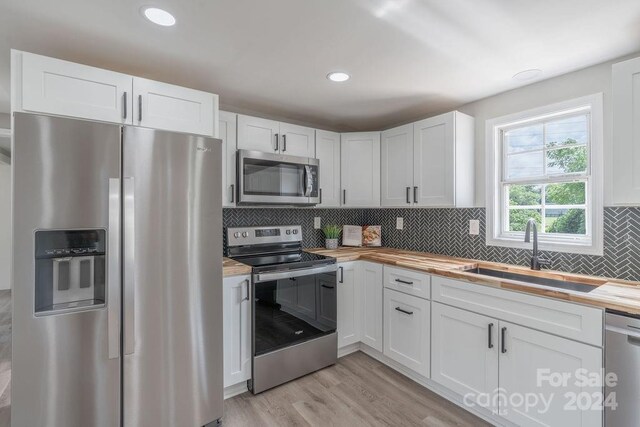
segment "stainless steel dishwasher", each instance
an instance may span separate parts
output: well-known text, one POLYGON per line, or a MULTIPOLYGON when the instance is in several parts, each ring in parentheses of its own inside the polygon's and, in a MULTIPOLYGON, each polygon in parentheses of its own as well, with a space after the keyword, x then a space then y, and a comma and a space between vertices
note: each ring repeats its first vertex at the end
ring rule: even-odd
POLYGON ((605 407, 605 427, 640 426, 640 316, 635 316, 622 313, 606 311, 606 332, 605 365, 607 373, 616 373, 618 380, 617 385, 613 387, 607 387, 605 396, 614 391, 618 405, 615 410, 609 407, 605 407))

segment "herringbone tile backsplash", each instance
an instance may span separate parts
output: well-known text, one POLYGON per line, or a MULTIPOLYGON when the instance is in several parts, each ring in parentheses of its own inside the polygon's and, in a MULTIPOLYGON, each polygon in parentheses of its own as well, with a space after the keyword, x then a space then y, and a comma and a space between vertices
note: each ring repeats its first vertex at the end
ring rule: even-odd
MULTIPOLYGON (((355 225, 382 225, 383 246, 513 264, 528 265, 531 254, 530 250, 515 249, 485 245, 485 208, 449 209, 327 209, 299 208, 295 209, 279 208, 225 208, 223 217, 224 227, 237 226, 301 224, 303 228, 303 243, 305 247, 317 247, 325 245, 321 231, 313 229, 313 219, 316 215, 322 218, 322 224, 355 225), (469 222, 472 218, 480 221, 480 234, 474 237, 468 234, 469 222), (396 217, 404 218, 404 230, 395 230, 396 217)), ((553 269, 563 271, 640 281, 640 208, 618 207, 604 209, 604 256, 594 256, 545 251, 541 255, 551 260, 553 269)))

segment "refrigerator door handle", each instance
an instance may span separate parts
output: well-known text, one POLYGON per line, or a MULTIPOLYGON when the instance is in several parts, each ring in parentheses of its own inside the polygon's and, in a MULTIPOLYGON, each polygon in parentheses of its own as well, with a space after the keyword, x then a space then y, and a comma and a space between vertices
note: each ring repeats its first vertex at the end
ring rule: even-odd
POLYGON ((120 178, 109 178, 108 229, 108 235, 107 276, 108 278, 107 287, 108 347, 108 359, 115 359, 120 357, 120 329, 121 289, 120 290, 121 276, 120 241, 121 228, 120 219, 120 178))
POLYGON ((123 292, 124 302, 123 306, 124 312, 124 355, 133 354, 135 350, 135 321, 134 317, 135 311, 135 260, 134 256, 135 252, 134 213, 134 178, 123 178, 124 202, 123 212, 124 228, 124 244, 123 248, 124 268, 124 288, 123 292))

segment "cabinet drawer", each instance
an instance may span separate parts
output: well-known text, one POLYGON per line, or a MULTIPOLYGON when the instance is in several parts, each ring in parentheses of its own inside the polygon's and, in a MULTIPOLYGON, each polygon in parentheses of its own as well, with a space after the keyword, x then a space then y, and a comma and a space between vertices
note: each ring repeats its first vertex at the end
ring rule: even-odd
POLYGON ((393 289, 393 290, 427 299, 431 299, 431 276, 427 274, 421 273, 415 271, 385 266, 384 269, 384 284, 385 288, 393 289))
POLYGON ((384 289, 384 355, 390 358, 423 376, 430 377, 430 302, 424 299, 402 293, 389 289, 384 289))
POLYGON ((603 311, 599 309, 525 294, 471 283, 463 281, 433 276, 433 300, 496 318, 601 347, 603 334, 603 311))

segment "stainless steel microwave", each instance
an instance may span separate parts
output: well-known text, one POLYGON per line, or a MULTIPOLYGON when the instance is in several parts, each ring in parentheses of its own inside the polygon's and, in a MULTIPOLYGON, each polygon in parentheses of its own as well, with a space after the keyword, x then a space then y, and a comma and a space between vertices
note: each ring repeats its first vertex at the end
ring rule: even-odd
POLYGON ((237 179, 238 205, 247 205, 266 204, 273 205, 314 205, 320 203, 319 188, 319 163, 318 159, 245 150, 238 150, 237 157, 237 179))

